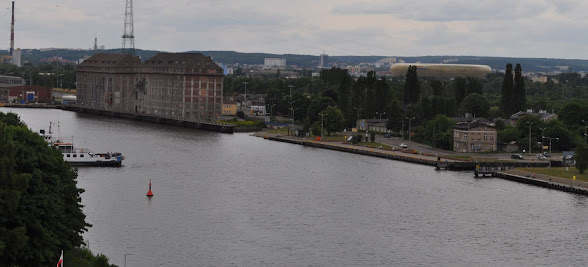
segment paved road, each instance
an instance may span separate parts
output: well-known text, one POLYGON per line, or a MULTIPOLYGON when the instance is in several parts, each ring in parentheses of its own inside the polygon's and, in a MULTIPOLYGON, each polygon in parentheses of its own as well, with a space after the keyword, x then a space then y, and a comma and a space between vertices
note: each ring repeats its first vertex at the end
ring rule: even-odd
MULTIPOLYGON (((511 156, 517 153, 463 153, 438 149, 425 145, 414 142, 410 142, 407 140, 402 140, 401 138, 397 137, 386 138, 377 134, 376 138, 376 142, 386 144, 398 148, 400 143, 404 143, 408 145, 410 149, 414 149, 421 152, 426 153, 436 154, 443 155, 451 155, 466 156, 479 157, 501 159, 507 160, 511 160, 511 156)), ((531 153, 525 153, 519 152, 519 154, 522 154, 526 160, 537 161, 536 155, 540 152, 538 151, 531 153)), ((561 160, 561 153, 553 153, 552 157, 557 160, 561 160)))

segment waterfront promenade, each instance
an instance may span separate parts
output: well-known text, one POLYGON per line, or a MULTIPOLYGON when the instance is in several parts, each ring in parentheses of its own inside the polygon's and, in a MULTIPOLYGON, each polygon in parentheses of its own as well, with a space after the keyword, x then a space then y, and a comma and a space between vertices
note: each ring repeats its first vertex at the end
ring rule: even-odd
MULTIPOLYGON (((270 140, 290 143, 326 149, 378 157, 404 161, 414 163, 431 166, 444 166, 443 169, 454 170, 474 170, 477 164, 491 164, 491 162, 479 162, 454 159, 451 155, 425 153, 411 149, 394 149, 394 150, 370 147, 338 141, 319 141, 291 136, 280 136, 272 133, 264 132, 259 132, 252 135, 270 140)), ((525 170, 525 166, 531 166, 544 165, 548 164, 547 162, 531 161, 511 161, 501 163, 510 167, 495 173, 491 176, 508 180, 569 192, 585 195, 588 195, 588 182, 536 173, 525 170)))

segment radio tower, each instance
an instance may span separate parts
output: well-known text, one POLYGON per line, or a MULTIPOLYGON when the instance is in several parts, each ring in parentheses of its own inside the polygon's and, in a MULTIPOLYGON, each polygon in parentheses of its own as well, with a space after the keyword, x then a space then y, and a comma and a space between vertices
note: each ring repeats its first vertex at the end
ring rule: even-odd
POLYGON ((14 48, 14 21, 15 23, 14 16, 14 9, 15 3, 16 2, 12 1, 12 13, 11 30, 10 47, 10 56, 14 55, 13 54, 14 48))
POLYGON ((122 47, 123 53, 128 54, 134 55, 135 53, 134 37, 133 14, 133 7, 132 0, 126 0, 125 16, 124 25, 124 32, 122 36, 123 40, 122 47))

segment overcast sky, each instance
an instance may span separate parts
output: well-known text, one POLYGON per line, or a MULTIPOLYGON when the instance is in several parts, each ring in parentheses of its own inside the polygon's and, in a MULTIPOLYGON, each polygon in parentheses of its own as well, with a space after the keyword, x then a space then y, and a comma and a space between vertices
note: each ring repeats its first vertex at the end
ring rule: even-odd
MULTIPOLYGON (((317 55, 324 52, 330 55, 371 55, 394 56, 455 55, 563 58, 588 59, 588 0, 518 0, 362 0, 199 0, 134 0, 134 28, 136 48, 177 52, 193 50, 229 50, 241 52, 261 52, 317 55)), ((107 48, 119 48, 122 44, 125 0, 16 0, 16 35, 15 47, 26 48, 58 47, 63 48, 91 48, 95 36, 107 48)), ((0 39, 3 47, 9 48, 11 0, 0 0, 2 7, 0 11, 0 39)))

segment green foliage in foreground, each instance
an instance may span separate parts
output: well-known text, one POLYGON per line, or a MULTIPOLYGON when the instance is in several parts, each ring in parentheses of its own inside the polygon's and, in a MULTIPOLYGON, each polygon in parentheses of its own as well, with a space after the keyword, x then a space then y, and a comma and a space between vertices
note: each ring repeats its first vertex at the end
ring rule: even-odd
POLYGON ((109 258, 101 254, 94 256, 90 250, 84 247, 85 248, 76 248, 69 251, 64 251, 64 265, 71 266, 99 267, 116 267, 116 265, 109 264, 109 258))
MULTIPOLYGON (((77 188, 77 175, 63 159, 61 153, 57 150, 48 146, 44 140, 37 134, 28 129, 19 119, 17 115, 12 113, 6 114, 0 112, 0 266, 50 266, 56 263, 62 250, 67 251, 80 247, 83 243, 82 234, 90 225, 86 223, 82 208, 80 195, 85 190, 77 188)), ((71 266, 91 266, 91 265, 75 265, 71 266)))

